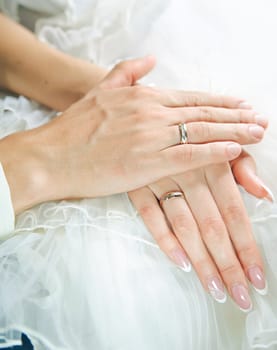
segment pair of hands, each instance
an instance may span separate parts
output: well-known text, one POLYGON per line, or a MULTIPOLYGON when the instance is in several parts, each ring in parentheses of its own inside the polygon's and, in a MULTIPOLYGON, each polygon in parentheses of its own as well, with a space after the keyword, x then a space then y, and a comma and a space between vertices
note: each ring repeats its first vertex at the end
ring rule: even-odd
MULTIPOLYGON (((255 165, 251 157, 244 151, 230 165, 228 162, 210 165, 176 175, 168 176, 145 187, 129 192, 129 196, 162 250, 176 263, 184 269, 190 271, 192 263, 205 289, 220 303, 226 300, 224 284, 227 286, 229 293, 242 310, 247 311, 251 309, 252 305, 248 290, 247 278, 262 295, 266 292, 266 281, 264 276, 262 260, 252 233, 250 222, 235 180, 251 193, 259 197, 266 197, 268 193, 265 187, 255 174, 255 165), (184 193, 185 197, 159 203, 164 194, 172 191, 180 191, 184 193)), ((170 125, 183 122, 187 123, 189 139, 191 144, 198 144, 228 140, 236 141, 242 143, 254 143, 262 140, 264 129, 267 125, 267 121, 259 117, 243 103, 230 109, 233 101, 216 102, 208 95, 201 101, 200 94, 173 107, 186 117, 174 120, 171 116, 170 125), (248 123, 260 123, 260 127, 248 123), (203 108, 188 107, 195 106, 204 106, 203 108), (205 124, 197 122, 200 120, 206 122, 205 124)), ((191 164, 192 157, 182 156, 177 160, 179 164, 191 164)))
MULTIPOLYGON (((212 164, 207 166, 168 177, 162 179, 142 188, 129 192, 129 196, 150 231, 160 247, 174 262, 186 271, 190 271, 192 263, 204 287, 218 302, 223 303, 227 298, 224 285, 242 311, 248 311, 252 309, 252 304, 248 289, 247 279, 261 295, 266 293, 267 285, 263 269, 263 262, 252 233, 251 225, 237 185, 236 181, 249 192, 255 196, 272 200, 270 193, 263 183, 256 175, 255 163, 251 156, 243 150, 239 157, 229 163, 212 164), (162 202, 160 200, 166 194, 174 191, 184 192, 184 197, 162 202)), ((235 122, 246 123, 251 121, 243 118, 248 114, 245 109, 257 119, 251 120, 262 127, 245 125, 248 129, 248 134, 243 132, 237 125, 233 125, 234 134, 230 134, 230 124, 201 124, 197 123, 187 124, 190 143, 196 144, 228 139, 242 143, 252 143, 260 141, 263 136, 263 128, 267 128, 267 120, 253 113, 250 106, 242 104, 231 110, 221 108, 213 109, 206 108, 205 104, 200 110, 196 108, 191 109, 201 116, 204 121, 221 123, 226 122, 235 122), (237 119, 223 119, 227 112, 235 113, 237 119), (222 115, 217 119, 213 119, 218 111, 222 115)), ((190 119, 193 113, 188 106, 185 110, 190 114, 185 121, 189 123, 195 121, 190 119)), ((192 104, 201 104, 198 102, 192 101, 192 104)))
MULTIPOLYGON (((247 310, 251 306, 245 275, 260 290, 264 289, 263 269, 261 259, 252 235, 249 222, 228 162, 237 158, 241 152, 240 144, 253 143, 261 140, 267 122, 260 118, 239 99, 192 92, 165 91, 133 85, 154 67, 154 58, 148 58, 126 62, 116 66, 104 80, 84 97, 51 122, 38 128, 13 135, 1 140, 5 147, 17 147, 16 159, 25 159, 25 166, 20 173, 23 179, 26 169, 32 169, 32 178, 26 180, 34 195, 31 203, 24 203, 16 198, 16 186, 11 186, 13 202, 18 211, 43 201, 68 198, 96 197, 129 191, 129 195, 162 249, 174 261, 188 270, 191 260, 205 288, 219 301, 224 301, 225 295, 222 280, 227 286, 230 293, 242 309, 247 310), (177 189, 183 190, 186 198, 167 201, 161 209, 157 200, 163 193, 177 189), (180 136, 178 127, 179 123, 187 123, 190 144, 179 145, 180 136)), ((245 165, 253 160, 243 153, 233 164, 234 173, 238 181, 245 186, 250 177, 253 183, 248 190, 260 197, 266 196, 266 191, 245 165)), ((5 171, 11 185, 19 171, 8 164, 16 164, 11 156, 5 171)))

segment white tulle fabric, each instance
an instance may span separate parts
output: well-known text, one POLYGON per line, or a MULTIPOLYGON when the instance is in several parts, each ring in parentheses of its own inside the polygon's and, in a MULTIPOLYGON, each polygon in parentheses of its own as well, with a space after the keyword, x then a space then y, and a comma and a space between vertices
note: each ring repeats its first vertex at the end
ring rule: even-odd
MULTIPOLYGON (((194 272, 187 273, 173 265, 159 249, 140 219, 125 194, 100 199, 44 203, 17 216, 15 235, 0 245, 0 346, 19 344, 21 331, 28 334, 37 350, 142 350, 223 350, 277 349, 277 207, 243 193, 257 241, 264 256, 269 284, 268 296, 261 296, 252 290, 254 309, 248 314, 242 313, 229 298, 226 304, 217 304, 203 290, 194 272)), ((277 105, 275 94, 277 83, 276 54, 271 47, 276 29, 274 1, 267 0, 267 7, 259 0, 208 1, 200 0, 188 1, 82 0, 20 1, 0 0, 2 10, 14 18, 35 26, 39 38, 68 53, 109 66, 119 59, 149 53, 157 54, 159 65, 145 82, 169 87, 207 90, 242 95, 273 120, 263 145, 251 147, 263 178, 276 194, 277 169, 276 164, 276 123, 273 118, 277 105)), ((35 127, 49 121, 56 114, 22 97, 3 96, 0 100, 0 137, 17 131, 35 127)))

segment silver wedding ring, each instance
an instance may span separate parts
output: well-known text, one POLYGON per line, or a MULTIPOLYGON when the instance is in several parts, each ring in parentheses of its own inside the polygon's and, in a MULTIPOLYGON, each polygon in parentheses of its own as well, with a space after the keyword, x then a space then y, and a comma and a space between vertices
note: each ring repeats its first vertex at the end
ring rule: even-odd
POLYGON ((165 193, 162 197, 161 195, 160 201, 160 205, 162 205, 164 201, 167 201, 174 198, 184 198, 184 194, 182 192, 178 191, 171 191, 173 192, 169 192, 165 193))
POLYGON ((188 143, 188 137, 187 128, 185 123, 183 123, 178 125, 179 129, 180 137, 180 144, 184 144, 188 143))

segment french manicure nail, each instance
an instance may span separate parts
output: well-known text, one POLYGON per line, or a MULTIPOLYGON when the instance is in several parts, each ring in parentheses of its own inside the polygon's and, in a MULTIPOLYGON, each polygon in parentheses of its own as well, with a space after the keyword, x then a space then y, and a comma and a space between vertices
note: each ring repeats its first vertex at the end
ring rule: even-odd
POLYGON ((248 291, 244 285, 240 284, 237 284, 232 287, 232 295, 235 301, 241 310, 245 312, 249 312, 252 308, 252 304, 248 291))
POLYGON ((253 125, 249 126, 249 131, 252 136, 257 139, 261 139, 263 137, 264 133, 264 128, 258 125, 253 125))
POLYGON ((269 202, 273 203, 275 202, 275 198, 272 191, 270 190, 258 176, 256 176, 256 180, 259 184, 264 190, 266 192, 266 196, 265 194, 264 199, 268 200, 269 202))
POLYGON ((216 276, 215 276, 208 279, 207 284, 209 291, 211 295, 217 302, 221 303, 225 303, 227 299, 223 284, 220 279, 216 276))
POLYGON ((177 248, 171 252, 171 256, 174 262, 186 272, 190 272, 191 270, 191 265, 186 255, 182 249, 177 248))
POLYGON ((236 158, 234 157, 238 157, 241 152, 241 146, 235 143, 230 143, 227 147, 228 152, 230 156, 231 157, 236 158))
POLYGON ((241 109, 252 109, 253 107, 245 101, 244 101, 240 103, 238 107, 241 109))
POLYGON ((257 123, 258 124, 264 127, 267 127, 268 123, 268 119, 267 118, 262 116, 258 114, 255 118, 257 123))
POLYGON ((258 293, 262 295, 266 295, 267 293, 267 283, 265 279, 264 275, 260 267, 256 266, 255 266, 248 268, 248 272, 249 278, 255 289, 258 293))

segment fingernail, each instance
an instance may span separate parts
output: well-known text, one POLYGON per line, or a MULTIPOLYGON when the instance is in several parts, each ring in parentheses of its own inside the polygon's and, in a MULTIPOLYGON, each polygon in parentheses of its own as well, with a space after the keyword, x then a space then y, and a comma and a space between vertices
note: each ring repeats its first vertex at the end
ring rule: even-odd
POLYGON ((253 107, 245 101, 244 101, 240 103, 238 107, 241 109, 252 109, 253 107))
POLYGON ((234 158, 238 157, 241 152, 241 146, 235 143, 230 143, 227 147, 227 151, 230 156, 230 157, 234 158))
POLYGON ((191 265, 185 253, 182 249, 177 248, 171 252, 171 256, 174 262, 186 272, 190 272, 191 270, 191 265))
POLYGON ((272 203, 276 202, 275 201, 275 198, 272 192, 264 183, 258 176, 256 176, 256 180, 259 184, 264 190, 266 193, 266 194, 263 198, 267 200, 272 203))
POLYGON ((249 312, 252 308, 252 303, 248 292, 246 288, 246 287, 241 284, 237 284, 232 287, 232 294, 235 301, 241 310, 245 312, 249 312))
POLYGON ((220 279, 216 276, 215 276, 208 279, 207 284, 209 291, 211 295, 217 302, 221 303, 225 303, 227 299, 223 284, 220 279))
POLYGON ((258 124, 266 128, 268 124, 268 120, 267 118, 260 115, 256 115, 256 119, 255 117, 257 124, 258 124))
POLYGON ((265 279, 264 275, 260 267, 256 266, 254 266, 250 268, 249 267, 248 272, 249 278, 254 287, 254 288, 258 293, 262 295, 266 295, 267 293, 267 283, 265 279))
POLYGON ((261 139, 263 137, 264 133, 264 128, 258 125, 253 125, 249 126, 249 131, 252 136, 257 139, 261 139))

